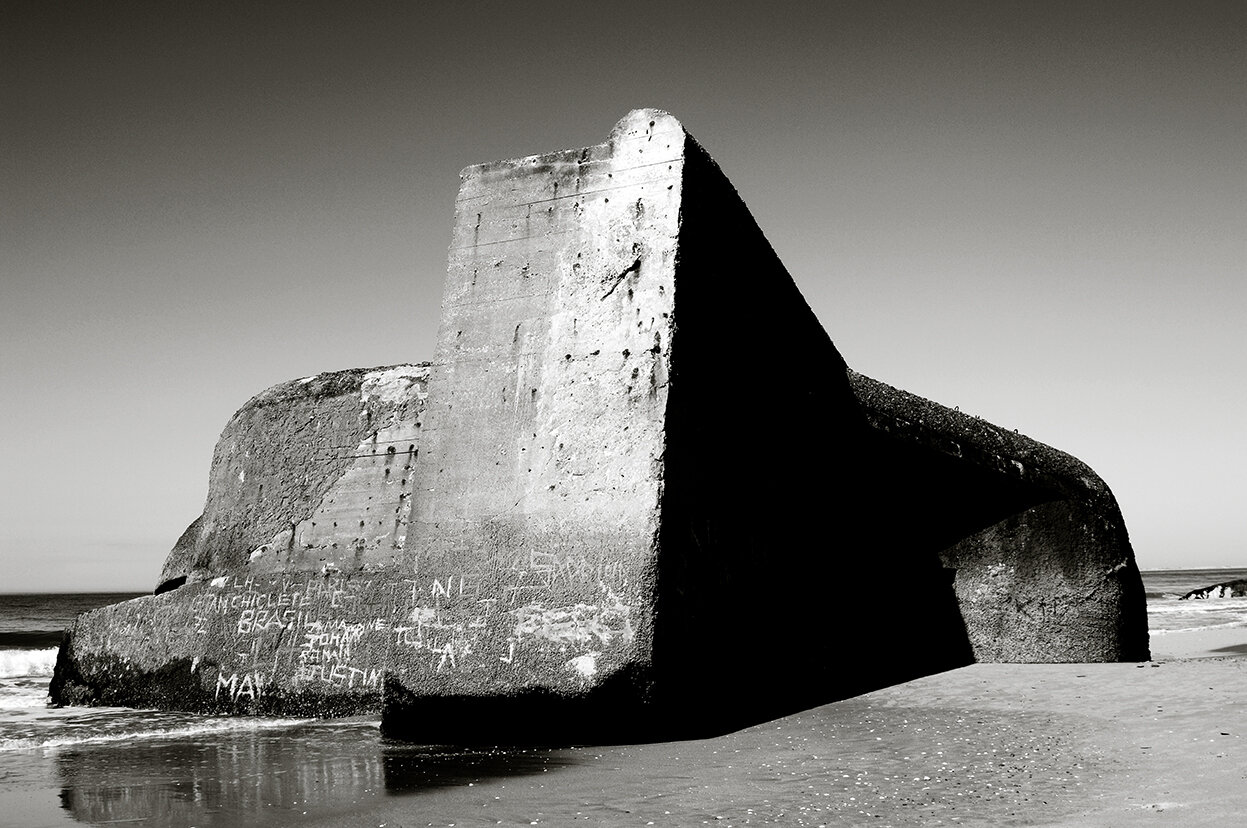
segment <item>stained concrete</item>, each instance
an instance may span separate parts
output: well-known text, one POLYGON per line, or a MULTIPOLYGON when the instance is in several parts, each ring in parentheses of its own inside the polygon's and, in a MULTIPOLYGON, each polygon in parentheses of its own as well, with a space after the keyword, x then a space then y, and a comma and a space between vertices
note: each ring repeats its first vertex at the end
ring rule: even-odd
POLYGON ((851 372, 726 177, 676 119, 655 109, 627 115, 598 146, 469 167, 462 172, 437 347, 426 376, 414 368, 329 375, 279 386, 240 410, 217 446, 206 512, 179 541, 161 578, 166 593, 84 616, 69 633, 52 690, 59 700, 238 710, 343 712, 381 704, 387 734, 425 742, 539 742, 669 738, 720 731, 974 661, 1129 661, 1148 657, 1145 602, 1124 525, 1108 487, 1074 457, 851 372))
POLYGON ((293 572, 284 574, 223 576, 96 610, 80 616, 63 641, 51 689, 52 700, 61 704, 100 704, 247 714, 350 715, 377 710, 395 628, 395 593, 402 585, 388 574, 361 572, 344 576, 293 572))
POLYGON ((204 511, 182 535, 167 558, 159 578, 158 591, 227 574, 245 577, 268 572, 348 572, 391 564, 404 545, 411 508, 409 480, 417 454, 429 366, 422 364, 328 372, 275 385, 252 398, 228 422, 214 450, 204 511))

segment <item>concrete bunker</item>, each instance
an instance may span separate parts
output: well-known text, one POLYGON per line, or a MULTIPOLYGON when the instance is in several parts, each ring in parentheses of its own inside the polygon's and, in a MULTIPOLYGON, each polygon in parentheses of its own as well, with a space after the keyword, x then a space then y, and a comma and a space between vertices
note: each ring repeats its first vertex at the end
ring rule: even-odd
POLYGON ((252 712, 340 713, 381 707, 387 734, 430 743, 596 741, 679 737, 718 732, 973 661, 1116 661, 1148 658, 1145 597, 1121 515, 1107 486, 1081 462, 1044 445, 859 375, 847 367, 724 174, 675 119, 659 110, 636 110, 598 146, 470 167, 461 176, 437 348, 431 364, 328 375, 279 386, 231 420, 221 444, 238 447, 238 433, 283 433, 283 416, 318 424, 311 432, 356 452, 294 469, 280 452, 214 461, 208 506, 170 553, 158 594, 84 615, 66 636, 53 684, 54 700, 252 712), (922 641, 902 640, 886 618, 900 610, 922 620, 922 641), (367 486, 389 497, 375 515, 367 486))

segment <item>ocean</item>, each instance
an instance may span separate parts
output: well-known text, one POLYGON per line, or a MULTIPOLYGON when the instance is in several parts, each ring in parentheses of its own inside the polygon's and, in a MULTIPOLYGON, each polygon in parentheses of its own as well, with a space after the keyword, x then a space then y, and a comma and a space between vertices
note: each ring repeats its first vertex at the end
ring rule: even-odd
MULTIPOLYGON (((388 798, 422 796, 411 812, 428 815, 403 825, 434 824, 431 817, 454 807, 437 793, 487 784, 497 791, 477 813, 454 820, 458 825, 539 824, 541 784, 530 781, 561 766, 619 762, 627 751, 643 757, 646 747, 548 750, 450 750, 388 741, 381 737, 377 717, 330 720, 228 717, 114 708, 48 708, 47 691, 62 630, 82 611, 131 598, 135 594, 72 594, 68 595, 0 595, 0 826, 35 828, 43 826, 126 824, 161 826, 285 826, 305 823, 355 825, 351 817, 388 798), (507 795, 507 782, 527 777, 527 783, 507 795)), ((1247 569, 1144 571, 1150 629, 1154 638, 1222 627, 1247 626, 1247 597, 1180 601, 1180 595, 1212 584, 1247 577, 1247 569)), ((583 814, 595 824, 628 824, 641 814, 585 803, 583 814)), ((661 807, 652 810, 661 825, 661 807)))

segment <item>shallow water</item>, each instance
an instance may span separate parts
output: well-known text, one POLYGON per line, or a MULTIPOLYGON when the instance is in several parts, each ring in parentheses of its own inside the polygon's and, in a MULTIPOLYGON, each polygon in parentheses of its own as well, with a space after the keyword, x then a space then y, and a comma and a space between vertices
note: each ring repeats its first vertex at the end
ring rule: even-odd
POLYGON ((1181 600, 1182 596, 1194 590, 1247 577, 1247 569, 1205 569, 1192 570, 1146 571, 1142 573, 1148 604, 1149 628, 1153 637, 1212 629, 1247 626, 1247 597, 1181 600))

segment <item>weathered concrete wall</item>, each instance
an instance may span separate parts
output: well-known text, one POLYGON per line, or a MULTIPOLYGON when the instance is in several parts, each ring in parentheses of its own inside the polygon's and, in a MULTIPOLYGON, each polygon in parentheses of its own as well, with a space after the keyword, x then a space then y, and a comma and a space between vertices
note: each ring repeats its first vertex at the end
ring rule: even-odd
POLYGON ((412 609, 458 631, 453 675, 396 653, 396 682, 428 708, 434 701, 539 694, 576 699, 645 674, 651 653, 665 411, 684 131, 669 115, 641 112, 620 121, 607 143, 586 149, 471 167, 462 172, 438 344, 433 364, 420 463, 416 468, 410 568, 417 578, 455 584, 453 593, 412 609))
POLYGON ((411 506, 409 478, 417 455, 428 365, 401 365, 390 367, 329 372, 280 384, 254 397, 230 419, 215 447, 204 512, 183 534, 165 562, 159 581, 161 591, 185 582, 206 580, 225 574, 244 576, 269 572, 316 571, 349 572, 394 562, 404 545, 411 506))
POLYGON ((156 595, 84 614, 67 633, 51 692, 56 702, 126 704, 205 710, 339 714, 378 708, 383 672, 395 639, 424 641, 404 627, 394 608, 396 590, 406 595, 413 585, 395 576, 394 566, 404 547, 411 510, 411 473, 417 457, 428 365, 403 365, 325 373, 276 385, 253 398, 230 419, 215 448, 204 512, 183 534, 166 560, 156 595))
POLYGON ((85 615, 69 633, 52 691, 58 700, 236 710, 340 712, 382 703, 387 733, 426 742, 504 742, 668 738, 722 730, 975 660, 1061 661, 1147 658, 1144 594, 1120 514, 1104 482, 1078 461, 1032 441, 852 373, 846 366, 726 177, 674 118, 652 109, 625 116, 600 146, 466 168, 462 176, 436 355, 426 374, 411 366, 321 376, 272 388, 236 414, 217 449, 205 513, 180 539, 161 579, 170 592, 85 615), (897 612, 916 639, 897 637, 897 612))
POLYGON ((122 705, 223 712, 304 715, 348 715, 377 709, 392 640, 410 632, 394 626, 396 593, 406 585, 388 576, 371 573, 337 576, 292 573, 250 576, 225 576, 92 611, 79 617, 64 639, 50 693, 56 703, 122 705))

